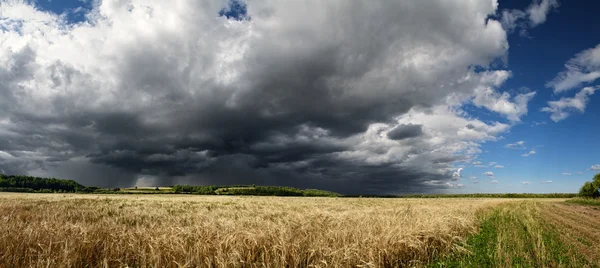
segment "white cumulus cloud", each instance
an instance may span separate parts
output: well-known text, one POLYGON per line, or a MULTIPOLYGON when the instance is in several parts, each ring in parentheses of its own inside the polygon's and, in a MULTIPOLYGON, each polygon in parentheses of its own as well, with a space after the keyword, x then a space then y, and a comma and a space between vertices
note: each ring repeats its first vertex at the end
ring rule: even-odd
POLYGON ((513 97, 507 92, 499 93, 492 87, 481 86, 475 89, 475 96, 473 99, 473 104, 478 107, 484 107, 491 111, 504 115, 511 121, 520 121, 520 117, 527 114, 528 110, 527 107, 530 100, 535 96, 536 92, 531 92, 517 95, 513 97))
POLYGON ((600 44, 593 48, 585 50, 576 55, 565 64, 565 70, 561 72, 552 80, 545 85, 548 87, 553 88, 555 93, 563 92, 585 83, 591 83, 600 77, 600 44))
POLYGON ((454 172, 452 176, 455 180, 460 178, 461 176, 461 170, 462 172, 463 168, 458 168, 456 172, 454 172))
POLYGON ((529 151, 528 153, 524 154, 521 155, 525 157, 526 157, 536 154, 536 151, 534 150, 529 151))
POLYGON ((503 10, 501 17, 501 22, 503 26, 508 32, 513 32, 516 28, 521 28, 521 34, 526 35, 528 29, 540 25, 546 21, 548 13, 559 7, 558 0, 534 0, 526 10, 520 10, 516 9, 510 10, 503 10))
POLYGON ((527 10, 528 15, 531 22, 533 26, 535 26, 544 23, 546 20, 547 14, 553 9, 559 6, 558 0, 535 0, 532 4, 527 10))
POLYGON ((573 111, 577 111, 581 113, 585 111, 589 99, 600 87, 585 87, 578 93, 572 98, 568 98, 564 97, 557 101, 548 101, 548 107, 541 108, 541 111, 551 113, 550 117, 554 122, 558 122, 565 119, 570 116, 573 111))
POLYGON ((510 144, 505 145, 506 148, 517 149, 521 149, 525 148, 525 141, 517 141, 517 142, 510 144))

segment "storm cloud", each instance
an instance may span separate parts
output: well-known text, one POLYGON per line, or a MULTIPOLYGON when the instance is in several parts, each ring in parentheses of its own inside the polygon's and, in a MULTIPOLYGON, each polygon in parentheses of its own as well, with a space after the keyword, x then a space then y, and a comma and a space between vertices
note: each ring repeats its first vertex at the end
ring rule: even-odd
POLYGON ((235 1, 237 10, 243 6, 242 20, 231 10, 229 1, 119 1, 107 0, 96 3, 84 22, 74 24, 59 15, 37 10, 30 2, 1 1, 0 14, 0 172, 46 176, 58 176, 100 186, 130 186, 148 180, 156 184, 272 184, 333 190, 345 193, 394 193, 442 191, 448 187, 456 162, 471 162, 478 155, 480 143, 494 139, 511 127, 503 121, 518 121, 534 92, 514 96, 496 91, 510 76, 510 72, 496 69, 508 50, 505 30, 492 16, 497 12, 497 1, 316 1, 235 1), (475 100, 477 106, 495 113, 500 120, 486 123, 466 114, 460 107, 475 100), (512 109, 497 109, 498 103, 512 109))
POLYGON ((405 125, 401 125, 397 126, 393 129, 387 133, 388 138, 394 140, 400 140, 408 138, 418 137, 419 136, 423 133, 421 125, 418 125, 409 124, 405 125))

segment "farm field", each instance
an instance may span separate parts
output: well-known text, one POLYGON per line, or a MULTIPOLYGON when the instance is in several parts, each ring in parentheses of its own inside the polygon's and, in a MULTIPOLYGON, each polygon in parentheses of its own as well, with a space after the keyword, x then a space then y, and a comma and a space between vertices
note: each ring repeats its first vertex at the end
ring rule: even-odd
POLYGON ((399 199, 288 197, 163 195, 104 195, 0 193, 0 267, 248 267, 345 267, 350 266, 373 267, 422 266, 446 267, 465 266, 475 267, 490 266, 561 266, 598 267, 600 238, 597 234, 600 212, 592 207, 565 203, 563 199, 493 199, 471 198, 399 199), (583 216, 586 222, 576 221, 583 216))

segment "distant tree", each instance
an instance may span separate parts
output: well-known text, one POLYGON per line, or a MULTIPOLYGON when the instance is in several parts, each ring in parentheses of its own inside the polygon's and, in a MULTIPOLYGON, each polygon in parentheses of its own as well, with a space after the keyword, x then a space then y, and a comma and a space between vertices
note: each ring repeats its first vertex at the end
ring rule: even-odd
POLYGON ((159 187, 156 187, 155 190, 158 191, 160 190, 159 187))
POLYGON ((596 198, 600 197, 600 173, 596 174, 591 182, 589 181, 585 182, 583 186, 581 188, 579 194, 581 197, 592 198, 596 198))
POLYGON ((592 183, 596 189, 600 189, 600 173, 599 173, 595 175, 592 181, 592 183))
POLYGON ((582 197, 593 198, 597 197, 597 189, 594 185, 593 183, 588 181, 584 183, 579 192, 579 195, 582 197))

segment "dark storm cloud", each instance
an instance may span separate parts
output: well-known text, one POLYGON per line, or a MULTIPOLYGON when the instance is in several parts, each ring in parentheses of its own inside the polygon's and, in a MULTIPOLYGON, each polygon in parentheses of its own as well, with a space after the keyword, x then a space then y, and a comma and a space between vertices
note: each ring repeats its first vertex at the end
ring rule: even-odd
POLYGON ((345 193, 400 193, 442 190, 443 185, 427 182, 451 180, 452 162, 469 157, 454 156, 454 147, 475 145, 499 132, 495 127, 472 119, 453 130, 434 121, 398 124, 398 118, 418 108, 443 107, 447 94, 469 95, 481 81, 468 68, 474 65, 484 66, 507 51, 505 33, 497 22, 477 14, 492 14, 496 6, 489 3, 447 3, 443 1, 382 1, 381 3, 313 1, 248 1, 244 8, 227 9, 225 1, 206 1, 202 6, 194 1, 182 2, 186 8, 176 8, 164 1, 148 1, 153 11, 141 8, 128 9, 133 4, 106 0, 88 14, 91 23, 67 26, 59 18, 33 9, 26 2, 0 6, 0 17, 17 7, 31 16, 21 18, 28 26, 18 31, 31 31, 32 39, 19 42, 24 37, 13 31, 0 48, 0 168, 5 172, 68 177, 90 185, 130 186, 143 177, 153 178, 157 184, 276 184, 303 188, 321 188, 345 193), (437 145, 428 134, 466 128, 470 136, 462 137, 474 144, 448 138, 448 146, 437 145), (459 21, 446 15, 469 9, 474 11, 459 21), (377 135, 390 128, 387 135, 377 135), (225 10, 220 18, 216 12, 225 10))
POLYGON ((397 126, 393 129, 387 133, 388 138, 395 140, 399 140, 416 137, 420 136, 423 132, 422 129, 422 125, 418 125, 409 124, 405 125, 401 125, 397 126))

